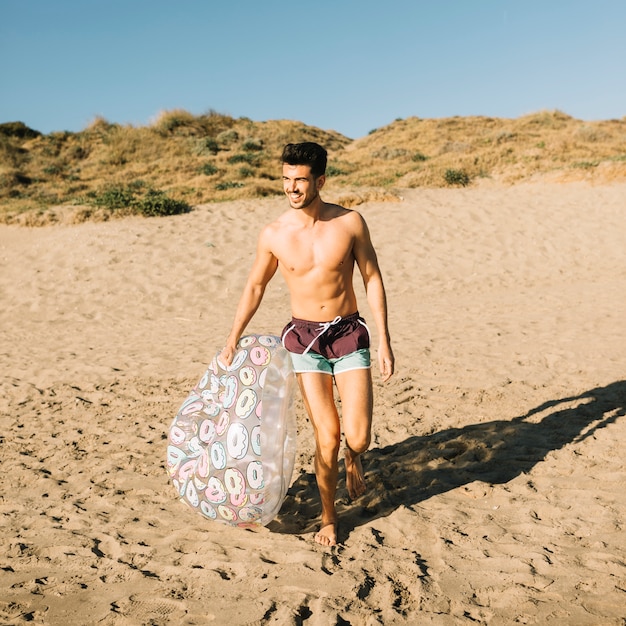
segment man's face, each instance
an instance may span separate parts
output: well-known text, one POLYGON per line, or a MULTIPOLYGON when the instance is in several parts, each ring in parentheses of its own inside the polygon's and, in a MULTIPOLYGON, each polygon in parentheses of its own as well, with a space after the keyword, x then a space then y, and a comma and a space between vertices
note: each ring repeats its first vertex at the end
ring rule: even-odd
POLYGON ((312 175, 310 166, 306 165, 291 165, 283 163, 283 187, 289 201, 291 207, 295 209, 302 209, 307 207, 315 200, 319 197, 319 191, 322 187, 325 181, 325 176, 321 176, 316 178, 312 175))

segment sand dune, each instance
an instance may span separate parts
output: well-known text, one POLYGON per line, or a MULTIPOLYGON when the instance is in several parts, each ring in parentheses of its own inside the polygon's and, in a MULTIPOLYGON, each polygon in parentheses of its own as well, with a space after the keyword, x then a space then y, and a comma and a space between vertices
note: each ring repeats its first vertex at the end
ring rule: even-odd
MULTIPOLYGON (((211 523, 178 502, 165 470, 166 432, 180 404, 224 340, 253 255, 258 228, 286 208, 282 198, 204 205, 188 215, 31 229, 0 225, 1 456, 0 624, 72 624, 521 624, 618 625, 626 618, 625 464, 622 443, 626 437, 626 185, 541 184, 505 188, 406 190, 403 202, 371 202, 358 207, 368 221, 386 279, 398 373, 385 386, 376 380, 374 442, 365 459, 369 493, 351 505, 340 483, 341 545, 329 551, 311 541, 320 510, 312 472, 312 435, 298 401, 298 456, 292 484, 282 510, 270 526, 252 532, 211 523)), ((277 333, 289 316, 288 294, 277 276, 249 330, 277 333)))

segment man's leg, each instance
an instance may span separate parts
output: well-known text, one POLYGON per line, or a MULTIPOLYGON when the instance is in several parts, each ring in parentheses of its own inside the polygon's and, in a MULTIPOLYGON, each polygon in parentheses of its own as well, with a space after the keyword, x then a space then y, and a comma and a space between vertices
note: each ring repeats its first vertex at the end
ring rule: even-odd
POLYGON ((371 431, 373 404, 371 369, 356 369, 336 374, 335 379, 341 400, 343 428, 346 441, 345 461, 346 467, 346 484, 349 495, 353 500, 365 492, 366 488, 360 455, 368 449, 371 441, 371 431))
POLYGON ((315 535, 315 540, 322 545, 335 545, 337 541, 337 518, 335 506, 335 498, 338 474, 338 456, 341 434, 339 418, 333 396, 333 379, 330 374, 322 373, 312 373, 306 372, 297 375, 305 407, 313 427, 316 442, 315 457, 315 471, 322 507, 322 515, 320 531, 315 535))

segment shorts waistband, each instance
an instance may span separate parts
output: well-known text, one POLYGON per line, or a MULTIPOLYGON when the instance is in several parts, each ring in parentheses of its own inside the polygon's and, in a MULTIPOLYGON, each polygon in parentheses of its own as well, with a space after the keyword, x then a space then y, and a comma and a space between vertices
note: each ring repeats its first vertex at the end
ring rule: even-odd
POLYGON ((336 317, 332 320, 322 322, 305 320, 293 317, 292 318, 292 323, 299 327, 303 327, 318 328, 328 325, 333 325, 342 322, 350 322, 358 320, 361 317, 358 311, 354 313, 343 317, 339 316, 336 317))
MULTIPOLYGON (((316 345, 315 351, 324 354, 328 353, 337 356, 342 356, 336 352, 337 344, 346 344, 345 339, 355 334, 361 326, 365 327, 369 338, 369 331, 358 311, 345 317, 337 316, 332 321, 322 322, 314 322, 297 318, 292 318, 292 322, 286 326, 282 333, 281 342, 283 346, 292 352, 300 354, 307 354, 316 345), (326 334, 331 332, 332 341, 323 348, 319 343, 326 334), (290 339, 296 339, 296 346, 289 347, 290 339), (288 334, 293 332, 293 336, 288 334)), ((361 340, 355 335, 356 342, 349 339, 348 343, 354 343, 355 347, 361 340)), ((345 351, 344 345, 344 354, 353 350, 345 351)))

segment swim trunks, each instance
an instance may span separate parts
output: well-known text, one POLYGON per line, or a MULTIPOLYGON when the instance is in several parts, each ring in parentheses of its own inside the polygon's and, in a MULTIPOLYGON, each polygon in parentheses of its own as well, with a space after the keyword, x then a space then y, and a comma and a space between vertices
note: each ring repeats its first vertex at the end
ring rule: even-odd
POLYGON ((295 318, 282 330, 282 345, 291 353, 295 372, 320 371, 331 373, 353 369, 370 368, 370 332, 363 318, 357 313, 343 317, 338 316, 330 322, 312 322, 295 318))
POLYGON ((294 371, 297 373, 321 373, 334 375, 353 370, 360 369, 370 369, 370 353, 369 349, 360 349, 342 357, 328 359, 316 353, 310 351, 305 354, 290 353, 294 371))

